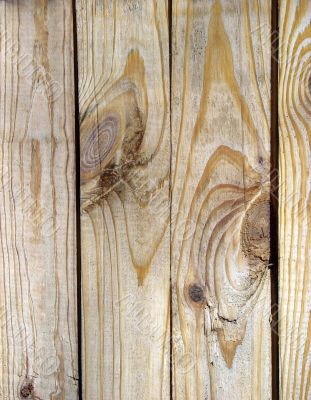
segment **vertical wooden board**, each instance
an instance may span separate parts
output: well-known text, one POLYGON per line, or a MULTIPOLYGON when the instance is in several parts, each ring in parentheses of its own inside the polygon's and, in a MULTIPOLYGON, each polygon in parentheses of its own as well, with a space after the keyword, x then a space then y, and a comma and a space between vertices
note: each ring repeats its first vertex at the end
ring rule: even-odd
POLYGON ((169 186, 170 164, 168 21, 166 1, 120 0, 77 0, 80 120, 81 218, 82 241, 83 373, 83 393, 85 399, 169 399, 169 297, 170 265, 169 186))
POLYGON ((311 125, 311 118, 310 114, 311 100, 310 84, 311 80, 311 64, 310 60, 311 44, 311 4, 309 0, 295 1, 281 0, 279 20, 280 31, 279 44, 279 130, 280 134, 279 157, 279 295, 280 305, 279 309, 280 377, 280 399, 311 399, 311 352, 310 348, 311 336, 311 275, 310 258, 311 254, 310 231, 310 200, 311 186, 310 175, 311 149, 310 145, 311 125))
POLYGON ((271 393, 270 274, 269 268, 270 246, 269 212, 270 164, 270 22, 271 1, 259 0, 173 0, 172 85, 172 147, 173 151, 172 186, 172 233, 173 309, 173 399, 271 399, 271 393))
POLYGON ((0 2, 0 183, 0 305, 1 309, 0 348, 0 399, 77 399, 77 338, 76 279, 75 175, 74 113, 74 96, 72 42, 72 8, 70 2, 58 0, 13 0, 0 2))

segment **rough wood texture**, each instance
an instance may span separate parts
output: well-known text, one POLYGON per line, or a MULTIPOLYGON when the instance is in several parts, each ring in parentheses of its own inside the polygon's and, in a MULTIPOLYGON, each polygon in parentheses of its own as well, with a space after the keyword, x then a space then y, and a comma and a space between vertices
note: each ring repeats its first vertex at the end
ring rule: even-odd
POLYGON ((1 319, 0 336, 0 399, 77 399, 77 344, 76 275, 75 188, 74 101, 72 43, 72 17, 71 2, 56 0, 52 1, 42 0, 0 1, 0 161, 1 165, 0 188, 0 312, 1 319))
POLYGON ((169 399, 169 290, 170 268, 169 183, 170 163, 168 31, 167 5, 165 0, 157 1, 129 0, 112 1, 78 0, 77 5, 79 77, 79 90, 81 137, 80 166, 81 172, 82 286, 83 328, 83 394, 85 399, 169 399))
POLYGON ((311 100, 311 64, 310 60, 311 42, 311 3, 307 0, 298 1, 280 0, 280 23, 279 100, 280 151, 279 170, 279 249, 280 257, 279 266, 280 298, 279 323, 280 341, 280 385, 281 399, 302 399, 306 400, 311 398, 311 351, 310 347, 311 339, 311 288, 310 195, 311 186, 310 177, 310 165, 311 161, 310 148, 311 120, 310 112, 311 100))
POLYGON ((172 188, 172 265, 174 289, 173 298, 173 398, 177 400, 186 399, 271 399, 270 318, 269 226, 270 146, 270 0, 199 0, 195 1, 173 0, 172 119, 173 153, 172 188))

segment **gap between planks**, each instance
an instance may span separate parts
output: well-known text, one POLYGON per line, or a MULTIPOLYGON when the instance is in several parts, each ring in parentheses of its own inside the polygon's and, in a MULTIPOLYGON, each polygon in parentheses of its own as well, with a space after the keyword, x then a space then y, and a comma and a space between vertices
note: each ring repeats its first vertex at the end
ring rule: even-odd
POLYGON ((271 31, 272 32, 271 39, 271 169, 270 180, 271 184, 270 203, 270 237, 276 239, 271 241, 271 253, 270 264, 272 265, 271 274, 271 310, 272 326, 271 331, 272 383, 272 399, 279 399, 279 331, 278 327, 279 315, 279 297, 278 284, 279 272, 278 274, 279 265, 278 258, 279 260, 278 244, 279 240, 278 223, 278 213, 279 195, 278 191, 279 179, 279 171, 278 167, 279 161, 279 139, 278 102, 278 77, 279 55, 278 47, 279 45, 279 0, 272 0, 271 31))
POLYGON ((76 0, 72 0, 72 8, 73 22, 72 26, 73 30, 73 36, 74 82, 75 121, 75 153, 76 175, 76 222, 77 262, 76 260, 77 268, 77 306, 78 314, 77 318, 78 324, 77 334, 78 352, 78 375, 79 379, 78 384, 78 396, 79 400, 83 399, 82 383, 83 381, 82 356, 82 292, 81 281, 82 283, 81 274, 81 229, 80 206, 81 202, 80 183, 80 123, 79 100, 79 73, 78 56, 77 31, 76 0))

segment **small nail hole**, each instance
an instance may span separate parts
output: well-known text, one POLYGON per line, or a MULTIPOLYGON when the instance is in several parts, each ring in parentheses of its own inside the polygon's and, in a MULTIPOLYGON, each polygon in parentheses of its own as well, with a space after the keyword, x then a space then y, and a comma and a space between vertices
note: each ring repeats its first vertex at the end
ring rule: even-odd
POLYGON ((32 382, 28 381, 24 383, 21 388, 20 391, 21 398, 29 398, 31 395, 33 391, 34 387, 32 382))
POLYGON ((192 301, 193 301, 196 303, 203 303, 205 300, 204 289, 203 287, 196 284, 189 286, 189 295, 192 301))

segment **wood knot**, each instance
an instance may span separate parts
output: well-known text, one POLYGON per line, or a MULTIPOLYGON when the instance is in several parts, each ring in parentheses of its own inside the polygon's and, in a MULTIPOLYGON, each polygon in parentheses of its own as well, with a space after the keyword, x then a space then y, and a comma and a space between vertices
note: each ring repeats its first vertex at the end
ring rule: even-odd
POLYGON ((311 96, 311 75, 309 75, 308 80, 308 86, 307 84, 309 93, 311 96))
POLYGON ((270 256, 270 204, 268 196, 263 196, 252 204, 246 213, 243 223, 241 234, 242 250, 250 265, 259 267, 263 266, 267 266, 270 256))
POLYGON ((120 120, 118 115, 114 113, 107 114, 104 119, 92 129, 90 133, 84 138, 81 148, 80 166, 83 179, 90 178, 98 174, 109 161, 112 157, 117 143, 118 136, 120 129, 120 120))
POLYGON ((26 380, 23 384, 20 390, 20 397, 23 398, 29 398, 32 394, 34 389, 33 382, 29 380, 26 380))
POLYGON ((134 191, 137 188, 132 188, 131 175, 136 169, 147 164, 153 156, 143 154, 142 144, 146 128, 148 102, 145 81, 145 75, 144 62, 137 51, 132 51, 128 56, 127 62, 123 73, 117 82, 109 89, 108 102, 99 102, 95 104, 90 104, 81 117, 80 136, 80 168, 82 209, 85 210, 97 204, 111 192, 122 191, 126 187, 134 191))
POLYGON ((197 284, 194 284, 189 287, 189 296, 192 301, 196 303, 204 303, 206 300, 203 287, 197 284))

